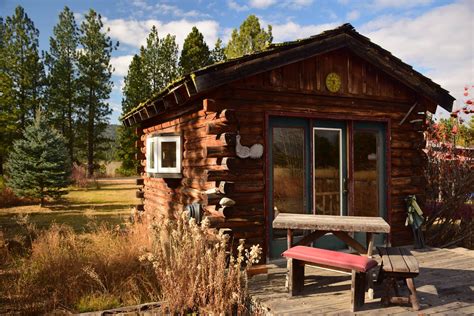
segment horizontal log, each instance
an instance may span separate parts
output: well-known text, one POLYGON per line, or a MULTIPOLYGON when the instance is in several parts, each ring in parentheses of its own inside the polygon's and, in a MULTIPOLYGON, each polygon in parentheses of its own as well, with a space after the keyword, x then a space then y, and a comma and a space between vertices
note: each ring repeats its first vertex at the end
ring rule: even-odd
POLYGON ((219 157, 229 157, 235 156, 235 147, 231 146, 209 146, 205 148, 206 157, 208 158, 219 157))
POLYGON ((215 186, 218 186, 220 191, 225 193, 226 194, 238 193, 255 192, 262 192, 264 188, 264 186, 263 181, 257 181, 245 182, 237 181, 239 182, 223 181, 218 181, 215 186))
POLYGON ((222 164, 226 166, 228 169, 233 171, 235 170, 237 171, 241 169, 259 169, 263 168, 263 160, 261 159, 243 159, 236 157, 224 157, 222 160, 222 164))
POLYGON ((225 109, 217 113, 216 117, 221 120, 225 120, 228 124, 231 123, 236 123, 238 122, 237 118, 236 111, 232 109, 225 109))
POLYGON ((213 99, 204 99, 203 102, 203 107, 204 111, 208 113, 217 112, 221 111, 222 109, 219 102, 217 102, 213 99))
POLYGON ((209 181, 238 181, 255 180, 259 180, 263 179, 263 171, 261 170, 250 169, 246 170, 242 169, 236 172, 220 170, 207 170, 207 177, 204 177, 209 181))
POLYGON ((215 205, 219 203, 219 202, 224 196, 233 200, 238 204, 242 203, 243 204, 253 204, 263 202, 264 198, 263 194, 260 192, 252 192, 248 193, 233 193, 222 195, 208 195, 207 198, 207 204, 210 205, 215 205))
POLYGON ((236 124, 230 124, 229 125, 227 121, 216 121, 218 120, 211 122, 207 123, 206 128, 206 133, 209 135, 216 135, 230 132, 235 133, 237 132, 238 128, 236 124))

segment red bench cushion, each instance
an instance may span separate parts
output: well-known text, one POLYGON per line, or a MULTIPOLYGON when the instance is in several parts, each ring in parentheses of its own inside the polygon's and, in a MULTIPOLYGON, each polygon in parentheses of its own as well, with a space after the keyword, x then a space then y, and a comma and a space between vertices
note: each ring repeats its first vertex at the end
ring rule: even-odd
POLYGON ((377 261, 364 256, 360 256, 346 253, 323 249, 303 246, 295 246, 285 251, 282 255, 285 257, 322 265, 362 272, 366 272, 376 266, 377 266, 377 261))

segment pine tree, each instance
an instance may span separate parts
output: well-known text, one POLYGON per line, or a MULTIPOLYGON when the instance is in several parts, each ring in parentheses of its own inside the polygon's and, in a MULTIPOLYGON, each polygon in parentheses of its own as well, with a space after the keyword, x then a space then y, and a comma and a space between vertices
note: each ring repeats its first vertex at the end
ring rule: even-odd
POLYGON ((195 70, 203 67, 208 65, 212 63, 209 48, 205 42, 203 36, 196 27, 193 27, 191 32, 189 33, 184 42, 179 63, 182 73, 186 74, 190 73, 195 70))
POLYGON ((73 13, 67 6, 59 15, 59 21, 53 30, 53 37, 50 38, 50 51, 46 55, 46 63, 49 69, 48 86, 46 90, 48 115, 52 126, 61 131, 67 142, 70 161, 73 162, 74 158, 75 133, 77 116, 77 91, 78 87, 77 76, 77 62, 78 30, 73 13))
MULTIPOLYGON (((143 65, 144 48, 142 46, 140 55, 135 55, 130 63, 127 75, 124 79, 124 83, 122 103, 122 115, 127 113, 150 95, 151 89, 150 85, 144 79, 146 74, 143 65)), ((120 126, 118 132, 118 141, 119 145, 117 155, 122 162, 121 171, 124 174, 134 174, 138 166, 138 162, 135 157, 137 150, 135 143, 138 139, 137 135, 134 127, 130 127, 120 126)))
POLYGON ((40 106, 42 90, 42 86, 44 83, 44 67, 38 51, 38 40, 39 32, 35 27, 33 22, 27 15, 22 7, 18 6, 12 16, 7 18, 0 23, 1 42, 0 43, 0 121, 1 125, 0 130, 0 173, 2 173, 2 164, 5 157, 5 152, 8 152, 12 144, 12 141, 20 136, 19 132, 28 124, 33 120, 33 114, 36 108, 40 106))
POLYGON ((178 52, 179 50, 175 40, 175 36, 172 36, 168 33, 165 38, 161 41, 159 53, 160 57, 160 61, 159 66, 162 77, 163 83, 163 87, 165 87, 172 82, 177 79, 179 75, 178 60, 178 52))
POLYGON ((81 24, 79 41, 82 46, 82 50, 79 56, 78 62, 79 78, 78 103, 80 107, 80 124, 86 134, 82 136, 82 140, 87 150, 88 176, 92 178, 94 170, 94 162, 99 158, 101 153, 105 149, 103 145, 107 140, 102 135, 108 123, 108 117, 111 112, 110 105, 104 101, 108 99, 112 88, 112 81, 110 80, 112 72, 112 67, 110 63, 111 53, 118 45, 114 45, 110 38, 103 29, 103 24, 100 16, 95 11, 91 9, 81 24))
POLYGON ((163 39, 159 39, 157 28, 153 26, 149 35, 147 38, 147 44, 143 56, 143 64, 146 71, 147 79, 150 84, 152 93, 157 92, 161 90, 178 77, 179 73, 178 68, 178 47, 175 41, 175 36, 168 35, 163 39))
POLYGON ((272 29, 271 25, 268 25, 268 31, 266 31, 260 27, 259 19, 255 15, 251 15, 240 25, 239 30, 234 29, 228 44, 225 50, 225 54, 228 59, 240 57, 240 56, 253 53, 264 49, 273 41, 272 33, 272 29))
POLYGON ((222 44, 222 40, 219 38, 218 38, 215 44, 215 46, 213 50, 211 52, 211 59, 212 63, 217 63, 226 60, 225 49, 222 44))
POLYGON ((67 152, 63 137, 55 130, 49 126, 39 111, 32 125, 26 127, 23 134, 23 138, 15 141, 6 166, 9 175, 8 184, 13 191, 20 196, 39 198, 42 207, 47 197, 57 198, 66 193, 64 189, 69 183, 69 178, 70 172, 67 152))

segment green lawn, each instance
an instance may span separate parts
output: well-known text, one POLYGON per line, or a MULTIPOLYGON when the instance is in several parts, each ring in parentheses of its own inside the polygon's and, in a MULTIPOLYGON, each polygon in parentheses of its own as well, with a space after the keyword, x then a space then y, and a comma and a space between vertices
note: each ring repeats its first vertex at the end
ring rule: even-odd
POLYGON ((0 230, 2 230, 7 238, 23 233, 22 228, 17 222, 17 216, 20 214, 29 214, 30 221, 35 224, 38 228, 43 229, 48 227, 53 223, 64 223, 70 225, 77 231, 83 231, 88 229, 90 223, 102 223, 119 224, 128 220, 131 207, 137 204, 138 201, 135 196, 136 187, 134 179, 106 179, 98 181, 98 187, 93 184, 87 188, 71 188, 68 194, 60 201, 56 203, 52 203, 42 208, 37 205, 30 205, 6 208, 0 208, 0 230))

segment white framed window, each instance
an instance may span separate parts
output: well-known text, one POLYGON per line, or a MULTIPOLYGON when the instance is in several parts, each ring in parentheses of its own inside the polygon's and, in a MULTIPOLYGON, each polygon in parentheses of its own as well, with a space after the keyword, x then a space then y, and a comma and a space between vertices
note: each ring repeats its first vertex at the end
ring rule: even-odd
POLYGON ((158 171, 157 164, 157 137, 148 137, 146 141, 146 172, 151 173, 155 173, 158 171))
POLYGON ((154 135, 147 138, 147 157, 146 171, 150 173, 154 173, 158 176, 175 176, 181 174, 181 161, 182 157, 181 136, 179 135, 154 135))

